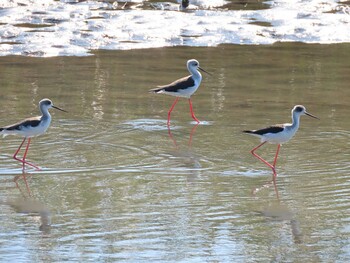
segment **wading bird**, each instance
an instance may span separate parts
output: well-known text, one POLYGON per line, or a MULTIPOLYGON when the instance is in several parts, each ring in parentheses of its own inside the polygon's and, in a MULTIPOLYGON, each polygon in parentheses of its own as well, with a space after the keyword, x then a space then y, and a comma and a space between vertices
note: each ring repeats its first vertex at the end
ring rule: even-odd
POLYGON ((200 122, 196 117, 194 113, 191 99, 191 95, 197 90, 200 85, 202 78, 202 74, 198 71, 200 70, 210 75, 209 73, 199 66, 199 62, 195 59, 187 60, 187 66, 188 70, 191 74, 190 76, 184 77, 173 82, 167 85, 162 86, 158 86, 158 88, 152 89, 151 88, 150 92, 155 93, 162 93, 174 96, 177 96, 173 104, 168 112, 168 118, 167 125, 170 126, 170 119, 171 113, 174 108, 180 97, 187 98, 189 102, 190 110, 192 118, 198 123, 200 122))
POLYGON ((32 137, 40 135, 46 132, 46 131, 50 125, 51 121, 51 116, 48 110, 51 108, 54 108, 64 112, 66 111, 57 107, 53 105, 52 101, 48 99, 42 99, 39 103, 39 107, 42 114, 41 116, 33 117, 25 119, 22 121, 12 125, 10 125, 0 128, 0 134, 5 135, 3 136, 10 135, 18 135, 24 137, 24 139, 15 153, 13 157, 16 160, 21 162, 23 166, 23 171, 25 168, 25 164, 29 165, 38 170, 40 170, 40 168, 26 161, 26 158, 30 143, 32 137), (27 143, 26 148, 22 159, 18 158, 17 155, 27 139, 27 143))
POLYGON ((294 136, 297 131, 299 127, 300 121, 300 115, 307 115, 313 118, 319 119, 319 118, 307 112, 304 106, 300 105, 296 105, 292 110, 292 123, 290 124, 288 123, 279 125, 275 125, 265 128, 257 130, 247 130, 243 131, 243 132, 259 137, 261 140, 261 144, 251 150, 251 152, 253 155, 272 169, 275 177, 277 175, 275 170, 276 166, 277 159, 281 144, 282 144, 288 141, 294 136), (278 144, 277 150, 275 156, 273 164, 271 164, 255 153, 256 150, 266 143, 266 142, 278 144))

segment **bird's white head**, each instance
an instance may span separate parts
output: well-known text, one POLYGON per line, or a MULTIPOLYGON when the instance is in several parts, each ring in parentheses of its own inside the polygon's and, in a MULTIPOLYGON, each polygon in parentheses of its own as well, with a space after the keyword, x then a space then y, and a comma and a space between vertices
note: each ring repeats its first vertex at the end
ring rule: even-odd
POLYGON ((297 105, 292 109, 292 113, 293 115, 296 114, 297 116, 306 115, 316 119, 320 119, 319 118, 307 112, 305 107, 302 105, 297 105))
POLYGON ((187 67, 188 69, 192 74, 197 71, 200 70, 210 75, 211 75, 211 74, 199 66, 199 62, 195 59, 191 59, 187 61, 187 67))
POLYGON ((199 66, 199 62, 195 59, 191 59, 187 61, 187 66, 188 68, 192 68, 197 69, 199 66))
POLYGON ((54 106, 51 100, 46 98, 44 99, 43 99, 39 102, 39 106, 42 111, 48 111, 48 109, 53 108, 57 109, 61 111, 66 112, 66 111, 58 107, 54 106))

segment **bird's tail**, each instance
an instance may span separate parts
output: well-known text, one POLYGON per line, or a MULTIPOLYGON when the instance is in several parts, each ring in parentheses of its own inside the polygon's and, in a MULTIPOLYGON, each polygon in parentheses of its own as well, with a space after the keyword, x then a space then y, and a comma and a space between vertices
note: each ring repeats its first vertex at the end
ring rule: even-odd
POLYGON ((6 129, 4 128, 0 128, 0 136, 1 134, 3 138, 4 137, 8 135, 5 133, 6 129))
POLYGON ((163 88, 157 87, 159 88, 155 88, 148 91, 151 93, 159 93, 163 91, 165 89, 163 88))

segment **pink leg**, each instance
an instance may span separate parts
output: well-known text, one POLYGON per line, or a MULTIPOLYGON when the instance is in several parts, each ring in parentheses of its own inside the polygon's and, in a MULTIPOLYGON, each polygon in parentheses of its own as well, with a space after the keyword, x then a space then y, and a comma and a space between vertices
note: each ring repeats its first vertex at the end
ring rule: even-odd
POLYGON ((17 154, 18 154, 20 150, 27 138, 25 137, 17 150, 14 155, 13 158, 18 161, 22 162, 23 166, 23 171, 24 169, 24 164, 23 160, 22 160, 18 158, 17 159, 17 154))
POLYGON ((278 145, 275 157, 273 165, 273 167, 277 167, 276 166, 277 159, 281 145, 279 143, 278 145))
POLYGON ((167 124, 169 127, 170 123, 170 119, 171 113, 177 103, 179 99, 179 97, 177 97, 174 102, 169 111, 168 112, 168 119, 167 124))
POLYGON ((274 172, 275 174, 275 167, 261 157, 257 154, 255 152, 256 150, 266 143, 267 142, 264 142, 258 145, 258 146, 251 150, 251 153, 257 158, 271 168, 274 172))
POLYGON ((27 143, 27 144, 23 157, 22 162, 23 160, 23 169, 24 171, 26 161, 25 161, 29 147, 31 140, 31 138, 28 138, 27 143))
POLYGON ((24 138, 21 144, 18 149, 15 153, 13 157, 16 160, 22 162, 23 166, 23 171, 25 168, 25 164, 26 164, 33 167, 34 168, 38 170, 40 170, 40 168, 30 163, 25 160, 26 158, 30 143, 31 139, 32 138, 28 138, 27 144, 24 154, 23 159, 19 159, 17 156, 17 155, 19 152, 24 143, 27 138, 24 138))
POLYGON ((192 103, 190 98, 189 100, 189 103, 190 107, 191 115, 194 120, 198 122, 196 123, 200 123, 200 122, 196 117, 194 114, 193 109, 192 103))

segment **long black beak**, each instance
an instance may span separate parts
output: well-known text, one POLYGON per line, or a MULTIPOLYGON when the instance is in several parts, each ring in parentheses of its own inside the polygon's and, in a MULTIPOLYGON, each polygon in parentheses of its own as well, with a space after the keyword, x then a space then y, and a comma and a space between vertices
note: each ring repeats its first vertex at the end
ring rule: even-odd
POLYGON ((212 76, 212 74, 203 69, 204 68, 198 67, 198 69, 206 73, 211 76, 212 76))
POLYGON ((52 107, 58 110, 65 112, 68 112, 58 107, 52 105, 52 107))
POLYGON ((305 114, 313 118, 320 120, 319 118, 309 113, 305 112, 305 114))

